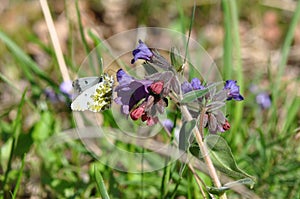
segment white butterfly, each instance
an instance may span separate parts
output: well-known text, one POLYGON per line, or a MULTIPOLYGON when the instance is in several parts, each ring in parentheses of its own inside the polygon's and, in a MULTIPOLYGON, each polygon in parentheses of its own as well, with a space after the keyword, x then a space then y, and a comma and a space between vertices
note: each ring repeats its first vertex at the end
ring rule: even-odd
POLYGON ((112 98, 112 87, 114 82, 113 77, 107 74, 105 74, 99 77, 90 77, 80 78, 74 81, 73 82, 73 87, 77 96, 73 101, 71 105, 71 109, 74 111, 83 111, 88 110, 94 112, 99 112, 107 109, 110 107, 112 98))

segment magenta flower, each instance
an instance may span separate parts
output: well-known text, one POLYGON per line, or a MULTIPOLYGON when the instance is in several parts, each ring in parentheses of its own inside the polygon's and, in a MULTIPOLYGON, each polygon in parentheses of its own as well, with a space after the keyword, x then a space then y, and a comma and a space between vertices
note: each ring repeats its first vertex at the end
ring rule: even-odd
POLYGON ((152 51, 149 49, 147 45, 140 40, 139 39, 139 44, 135 50, 134 49, 132 53, 134 57, 131 61, 131 65, 132 64, 138 59, 141 59, 149 61, 153 55, 152 51))
POLYGON ((237 83, 237 81, 231 80, 226 80, 225 87, 224 85, 224 90, 228 90, 228 96, 227 100, 229 100, 233 99, 237 101, 239 101, 244 100, 243 96, 239 93, 239 86, 235 83, 237 83))

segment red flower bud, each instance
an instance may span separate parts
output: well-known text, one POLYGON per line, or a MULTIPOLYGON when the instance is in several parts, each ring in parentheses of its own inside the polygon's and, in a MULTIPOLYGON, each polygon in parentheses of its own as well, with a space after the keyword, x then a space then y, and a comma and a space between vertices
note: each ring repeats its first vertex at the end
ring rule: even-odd
POLYGON ((137 120, 138 119, 144 114, 145 108, 144 106, 141 106, 135 109, 130 113, 130 118, 131 116, 132 120, 137 120))
POLYGON ((230 125, 230 124, 226 119, 225 124, 223 124, 223 128, 225 131, 229 130, 231 126, 230 125))
POLYGON ((160 94, 162 92, 164 84, 163 81, 157 81, 159 82, 152 83, 150 86, 150 90, 155 94, 160 94))

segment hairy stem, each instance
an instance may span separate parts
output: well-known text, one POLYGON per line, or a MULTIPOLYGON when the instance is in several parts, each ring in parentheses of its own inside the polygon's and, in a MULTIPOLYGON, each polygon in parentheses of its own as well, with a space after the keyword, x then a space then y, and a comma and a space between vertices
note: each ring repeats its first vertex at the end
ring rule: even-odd
MULTIPOLYGON (((200 114, 200 128, 194 128, 193 131, 194 136, 195 134, 196 140, 197 142, 201 151, 202 156, 203 154, 204 161, 207 166, 207 168, 209 172, 209 174, 214 184, 217 188, 220 188, 222 186, 218 176, 215 168, 209 155, 208 150, 204 142, 203 131, 204 127, 203 126, 203 118, 206 111, 206 110, 207 109, 203 108, 200 114)), ((193 119, 190 113, 185 105, 181 106, 182 113, 186 120, 189 121, 193 119)), ((226 194, 222 194, 224 195, 220 196, 221 199, 227 199, 226 194)))

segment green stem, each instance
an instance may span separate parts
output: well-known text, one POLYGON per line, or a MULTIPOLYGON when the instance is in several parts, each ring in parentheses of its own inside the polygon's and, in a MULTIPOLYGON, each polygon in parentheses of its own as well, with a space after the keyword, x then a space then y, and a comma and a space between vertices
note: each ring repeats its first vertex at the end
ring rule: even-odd
POLYGON ((230 12, 229 5, 227 0, 222 0, 222 4, 224 15, 224 26, 225 34, 223 44, 223 68, 224 68, 222 72, 223 72, 223 78, 228 79, 230 79, 232 75, 232 48, 231 25, 231 17, 230 12))
MULTIPOLYGON (((244 87, 243 89, 244 84, 241 55, 240 45, 239 28, 239 17, 237 8, 237 4, 236 0, 229 0, 229 6, 232 16, 232 39, 234 54, 233 61, 234 69, 236 69, 236 74, 238 83, 240 86, 240 92, 243 93, 244 87)), ((243 103, 238 103, 235 107, 234 121, 232 126, 233 126, 232 130, 231 131, 233 136, 240 125, 240 124, 242 116, 243 103)))

